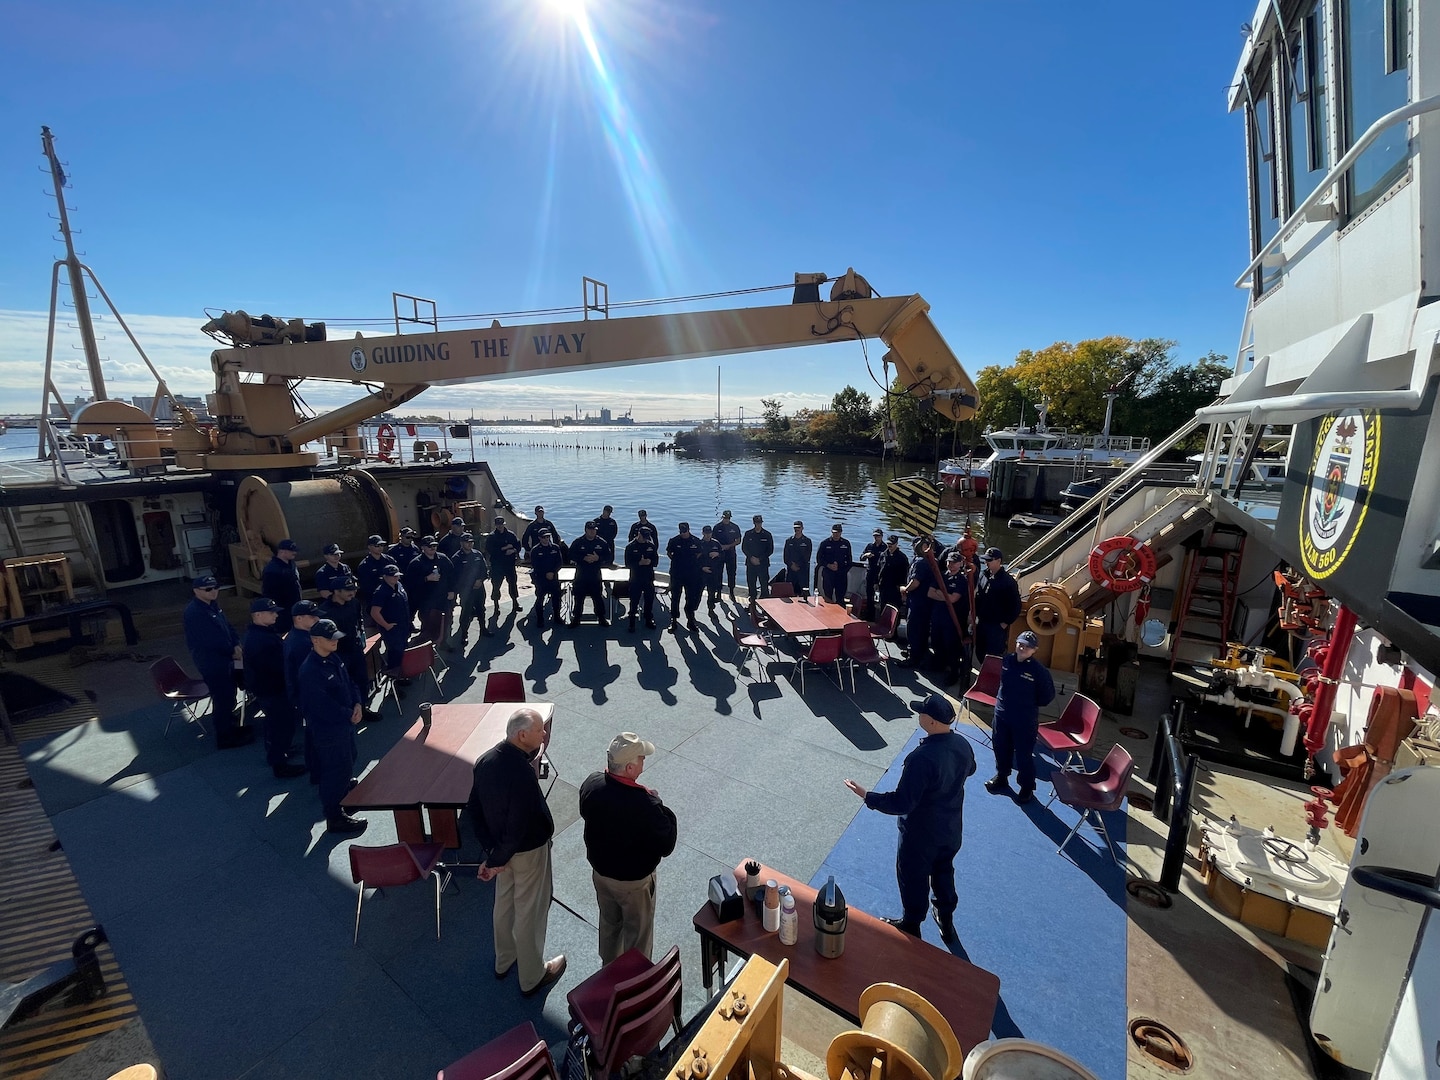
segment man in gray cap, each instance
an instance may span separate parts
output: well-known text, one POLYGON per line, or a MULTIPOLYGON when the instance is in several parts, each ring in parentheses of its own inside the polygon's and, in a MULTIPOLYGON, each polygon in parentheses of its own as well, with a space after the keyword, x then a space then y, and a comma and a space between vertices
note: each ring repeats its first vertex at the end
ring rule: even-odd
POLYGON ((843 783, 871 809, 900 818, 896 868, 903 915, 882 920, 917 938, 928 909, 932 909, 943 940, 949 943, 957 939, 952 918, 958 903, 953 862, 963 840, 964 781, 976 770, 974 754, 967 738, 951 728, 957 714, 950 699, 936 692, 911 703, 925 736, 905 759, 898 784, 892 793, 869 791, 850 778, 843 783))
POLYGON ((655 746, 632 732, 618 734, 607 749, 607 770, 594 772, 581 785, 578 808, 584 823, 584 839, 599 908, 599 953, 603 966, 634 947, 649 957, 652 951, 656 894, 656 872, 660 861, 674 851, 677 840, 677 818, 663 803, 656 792, 638 783, 647 757, 655 754, 655 746))
POLYGON ((975 581, 974 607, 976 629, 974 653, 976 661, 982 661, 986 655, 1004 655, 1010 624, 1019 617, 1022 607, 1018 584, 1004 567, 1004 555, 998 547, 991 547, 982 553, 982 568, 975 581))
POLYGON ((278 541, 272 558, 263 569, 261 579, 261 594, 275 601, 280 610, 278 624, 282 633, 290 628, 289 609, 301 599, 301 586, 298 569, 295 564, 299 547, 289 538, 278 541))
POLYGON ((1039 708, 1054 700, 1055 688, 1049 669, 1035 658, 1040 638, 1032 631, 1026 630, 1017 636, 1015 652, 1003 656, 1001 682, 994 709, 992 741, 996 764, 996 775, 984 785, 991 794, 1012 794, 1009 784, 1009 776, 1013 765, 1020 787, 1014 798, 1018 804, 1028 803, 1033 797, 1035 782, 1034 754, 1039 724, 1039 708))

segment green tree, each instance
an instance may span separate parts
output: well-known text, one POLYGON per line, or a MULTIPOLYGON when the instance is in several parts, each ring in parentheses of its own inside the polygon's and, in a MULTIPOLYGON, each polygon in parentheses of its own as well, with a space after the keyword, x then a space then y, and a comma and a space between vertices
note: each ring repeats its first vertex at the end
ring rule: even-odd
POLYGON ((834 414, 837 433, 843 437, 854 437, 868 434, 874 426, 875 420, 874 413, 869 395, 861 392, 849 384, 833 396, 831 410, 834 414))
POLYGON ((779 435, 790 429, 790 420, 784 415, 780 399, 761 399, 766 433, 773 436, 779 435))
MULTIPOLYGON (((1221 383, 1232 374, 1232 366, 1226 356, 1212 352, 1190 364, 1171 365, 1151 382, 1143 395, 1117 401, 1115 433, 1149 437, 1153 441, 1164 438, 1191 419, 1197 409, 1213 403, 1218 396, 1221 383)), ((1194 444, 1203 444, 1204 432, 1196 432, 1182 448, 1195 449, 1194 444)))
POLYGON ((990 365, 977 372, 976 380, 979 402, 975 422, 980 429, 1010 427, 1018 421, 1022 404, 1027 404, 1028 400, 1018 384, 1014 366, 1006 367, 990 365))
POLYGON ((930 403, 907 394, 903 383, 898 377, 892 385, 892 392, 887 399, 891 422, 895 425, 899 454, 903 458, 934 460, 937 438, 941 444, 942 453, 949 446, 956 425, 944 414, 930 407, 930 403))

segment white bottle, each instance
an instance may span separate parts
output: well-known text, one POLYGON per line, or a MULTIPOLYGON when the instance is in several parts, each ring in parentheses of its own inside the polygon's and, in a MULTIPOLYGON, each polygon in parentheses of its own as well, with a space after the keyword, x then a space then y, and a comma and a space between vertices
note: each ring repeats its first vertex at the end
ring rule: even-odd
POLYGON ((774 879, 768 879, 766 883, 765 895, 762 910, 762 928, 767 932, 777 932, 779 928, 781 904, 780 892, 774 879))
POLYGON ((778 930, 780 943, 787 946, 796 944, 798 940, 798 917, 794 897, 788 887, 782 887, 781 894, 780 916, 778 930))

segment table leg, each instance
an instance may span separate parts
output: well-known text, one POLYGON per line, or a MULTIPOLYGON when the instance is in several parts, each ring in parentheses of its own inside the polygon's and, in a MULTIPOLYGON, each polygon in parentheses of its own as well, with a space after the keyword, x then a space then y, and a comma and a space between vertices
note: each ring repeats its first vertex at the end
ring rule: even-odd
POLYGON ((418 809, 410 810, 393 810, 398 841, 417 844, 427 842, 428 838, 425 829, 422 812, 418 809))
POLYGON ((459 849, 461 845, 458 832, 457 811, 450 809, 439 809, 431 808, 429 812, 431 842, 443 844, 447 849, 459 849))
POLYGON ((724 963, 726 952, 724 945, 720 940, 710 935, 702 933, 700 937, 702 960, 702 984, 707 996, 712 993, 716 972, 720 977, 720 981, 724 983, 724 963))

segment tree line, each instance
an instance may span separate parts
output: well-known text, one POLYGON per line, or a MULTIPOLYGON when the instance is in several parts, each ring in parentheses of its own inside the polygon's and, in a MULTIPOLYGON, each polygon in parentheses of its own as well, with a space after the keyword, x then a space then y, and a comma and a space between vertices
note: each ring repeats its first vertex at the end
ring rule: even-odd
MULTIPOLYGON (((1227 356, 1212 352, 1188 364, 1177 360, 1174 341, 1111 336, 1072 343, 1059 341, 1041 350, 1022 350, 1010 365, 987 365, 975 375, 981 403, 973 419, 957 423, 908 393, 898 378, 878 400, 848 384, 834 396, 828 410, 801 409, 789 415, 778 398, 762 398, 762 424, 745 433, 747 440, 765 448, 868 454, 879 453, 889 424, 901 458, 929 461, 973 448, 976 453, 989 453, 981 438, 985 430, 1035 424, 1039 407, 1046 405, 1048 426, 1082 434, 1099 434, 1105 421, 1107 391, 1116 390, 1110 434, 1163 439, 1190 419, 1196 410, 1215 401, 1222 381, 1232 373, 1227 356)), ((1203 431, 1190 440, 1203 445, 1203 431)))

